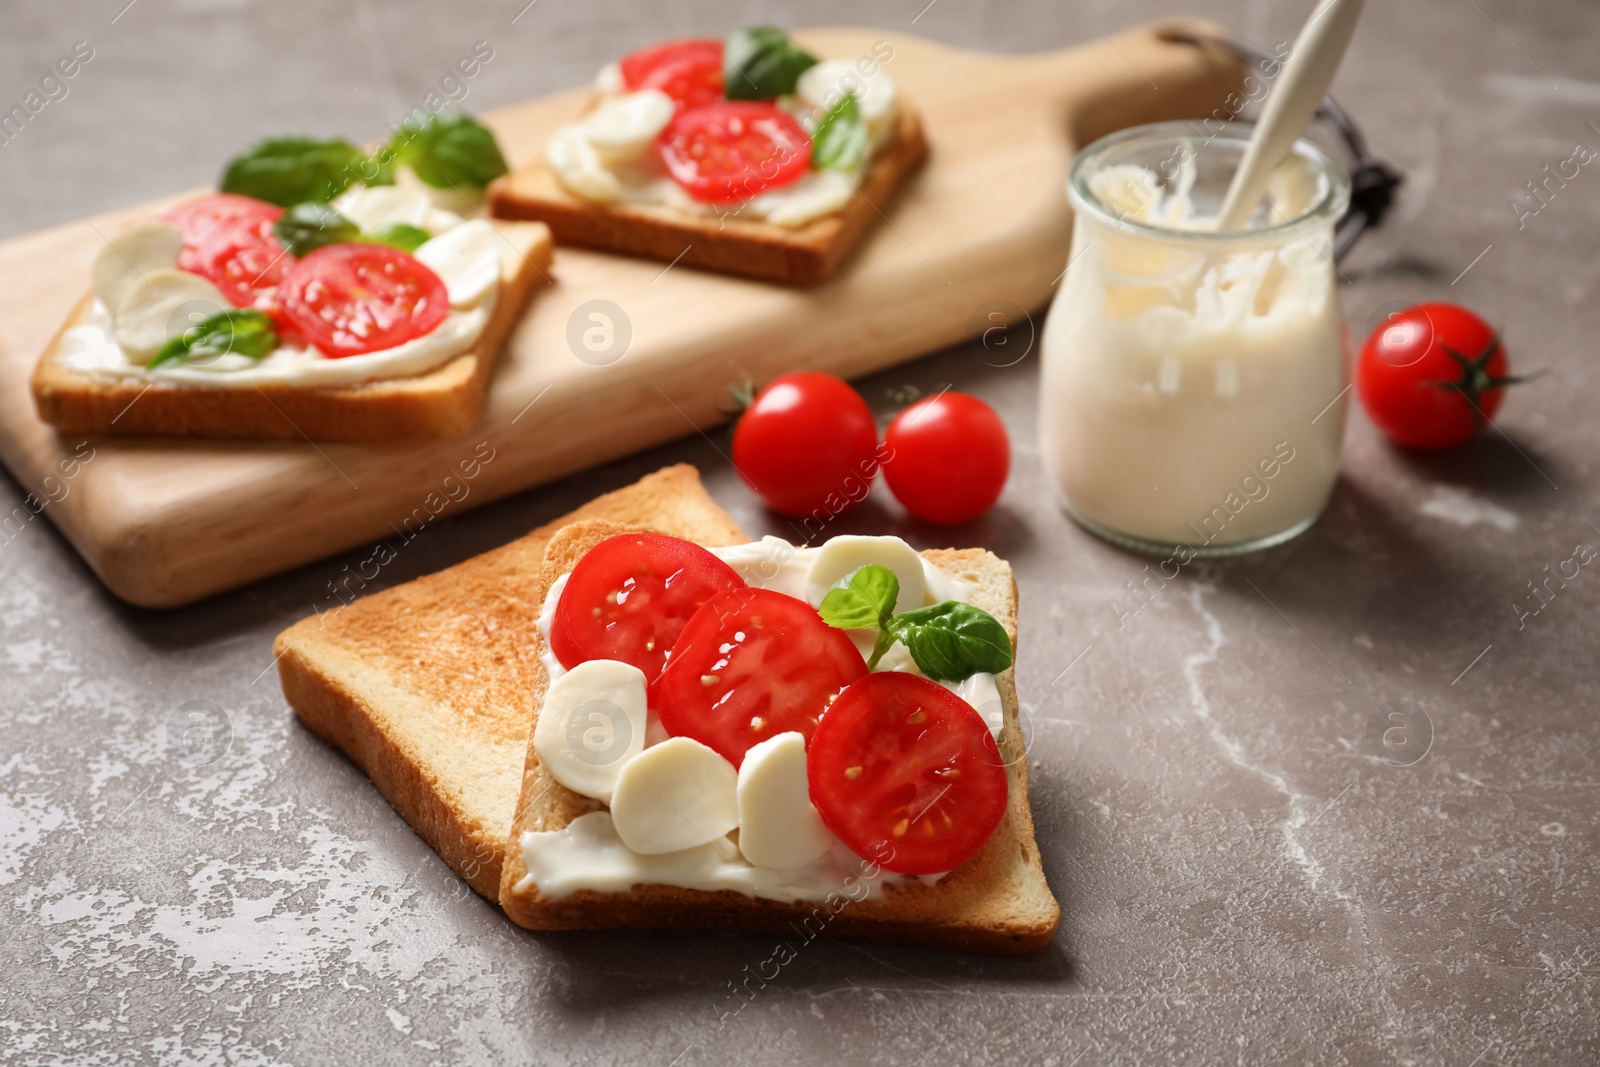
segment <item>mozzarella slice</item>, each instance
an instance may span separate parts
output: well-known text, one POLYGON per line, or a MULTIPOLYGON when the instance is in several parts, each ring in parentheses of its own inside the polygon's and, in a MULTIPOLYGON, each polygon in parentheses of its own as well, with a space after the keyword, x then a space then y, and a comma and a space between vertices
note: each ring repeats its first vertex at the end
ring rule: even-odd
POLYGON ((483 217, 483 208, 486 197, 485 190, 468 186, 455 186, 437 187, 424 183, 410 166, 398 166, 394 173, 395 186, 421 193, 431 206, 418 225, 436 235, 460 223, 464 217, 483 217))
POLYGON ((399 184, 382 186, 355 185, 333 201, 331 206, 341 215, 365 231, 373 231, 390 224, 404 224, 423 228, 433 204, 421 189, 414 186, 399 184))
POLYGON ((620 70, 620 65, 616 62, 606 63, 598 72, 594 84, 597 90, 605 94, 621 94, 627 91, 625 82, 620 70))
POLYGON ((731 566, 748 585, 768 589, 798 597, 803 595, 804 585, 814 551, 797 547, 780 538, 768 535, 756 542, 727 547, 711 548, 712 553, 731 566))
POLYGON ((659 90, 648 89, 606 100, 580 123, 584 136, 603 163, 611 165, 631 162, 648 150, 675 113, 676 106, 672 98, 659 90))
POLYGON ((465 310, 478 306, 496 290, 501 276, 499 238, 491 224, 481 218, 463 223, 427 241, 416 250, 415 257, 435 272, 445 284, 452 309, 465 310))
POLYGON ((611 800, 611 813, 619 837, 630 850, 645 855, 664 854, 703 845, 724 836, 738 826, 737 771, 724 757, 701 743, 682 736, 670 738, 645 750, 623 764, 611 800))
POLYGON ((796 90, 798 97, 824 115, 844 93, 853 94, 875 144, 879 143, 891 125, 897 109, 897 91, 894 81, 877 65, 870 74, 863 73, 854 60, 834 59, 820 62, 807 69, 798 80, 796 90))
MULTIPOLYGON (((440 235, 463 223, 463 214, 472 214, 479 218, 485 217, 481 209, 467 203, 460 214, 448 208, 440 207, 438 201, 429 198, 432 204, 422 224, 423 229, 436 236, 440 235)), ((448 194, 452 190, 442 190, 448 194)))
POLYGON ((614 660, 590 660, 571 669, 550 684, 534 730, 533 747, 540 760, 556 780, 576 792, 605 802, 610 800, 621 768, 644 749, 646 730, 646 677, 637 667, 614 660))
POLYGON ((757 195, 749 201, 750 210, 770 224, 787 228, 799 227, 815 219, 835 213, 845 206, 857 192, 850 176, 839 170, 811 170, 791 185, 757 195))
POLYGON ((803 734, 785 731, 749 749, 738 771, 737 791, 740 851, 752 865, 780 872, 792 871, 807 867, 822 857, 832 845, 833 836, 810 801, 803 734))
POLYGON ((129 290, 151 271, 176 268, 183 241, 181 231, 176 227, 161 223, 144 223, 125 230, 109 240, 96 257, 92 269, 92 288, 95 295, 108 309, 115 309, 129 290))
POLYGON ((145 363, 169 340, 210 317, 233 308, 231 302, 209 281, 192 273, 169 268, 148 271, 127 289, 114 309, 113 336, 132 362, 145 363))
POLYGON ((605 166, 594 146, 588 141, 581 124, 572 124, 560 128, 552 138, 546 150, 546 162, 562 185, 575 195, 587 200, 604 203, 617 202, 622 196, 622 188, 618 177, 605 166))
POLYGON ((894 609, 897 613, 924 607, 927 589, 921 557, 902 539, 889 536, 840 535, 820 546, 807 577, 805 598, 814 606, 820 606, 822 600, 831 589, 845 585, 858 570, 870 564, 882 565, 894 572, 899 582, 899 593, 894 609))

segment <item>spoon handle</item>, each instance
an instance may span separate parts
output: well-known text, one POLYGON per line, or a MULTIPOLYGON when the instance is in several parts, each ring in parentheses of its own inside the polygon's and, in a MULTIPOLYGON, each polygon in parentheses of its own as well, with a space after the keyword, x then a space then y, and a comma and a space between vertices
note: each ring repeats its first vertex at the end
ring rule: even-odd
POLYGON ((1239 229, 1255 210, 1267 181, 1311 121, 1347 49, 1363 5, 1363 0, 1323 0, 1303 27, 1277 84, 1272 92, 1231 183, 1219 215, 1218 230, 1239 229))

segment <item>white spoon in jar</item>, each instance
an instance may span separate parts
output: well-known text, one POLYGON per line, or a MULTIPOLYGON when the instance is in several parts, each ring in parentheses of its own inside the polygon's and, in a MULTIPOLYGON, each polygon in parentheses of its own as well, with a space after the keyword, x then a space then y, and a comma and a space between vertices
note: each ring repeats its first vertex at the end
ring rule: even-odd
POLYGON ((1264 110, 1228 189, 1216 226, 1223 231, 1241 228, 1254 212, 1268 180, 1312 120, 1344 56, 1363 6, 1363 0, 1322 0, 1298 36, 1277 84, 1273 87, 1264 110))

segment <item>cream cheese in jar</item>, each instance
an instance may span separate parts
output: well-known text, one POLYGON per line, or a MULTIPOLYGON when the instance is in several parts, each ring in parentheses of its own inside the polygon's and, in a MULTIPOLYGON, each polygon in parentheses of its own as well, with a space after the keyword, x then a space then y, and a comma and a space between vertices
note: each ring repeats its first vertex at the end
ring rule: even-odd
POLYGON ((1187 123, 1166 123, 1126 131, 1093 144, 1076 159, 1068 188, 1077 217, 1069 266, 1046 323, 1042 341, 1041 432, 1044 461, 1067 512, 1093 531, 1129 547, 1163 552, 1185 545, 1195 555, 1229 555, 1281 542, 1307 528, 1324 508, 1336 478, 1343 435, 1348 362, 1333 260, 1333 226, 1348 204, 1349 178, 1323 151, 1303 140, 1275 174, 1256 217, 1243 230, 1217 232, 1216 212, 1249 133, 1199 137, 1187 123))

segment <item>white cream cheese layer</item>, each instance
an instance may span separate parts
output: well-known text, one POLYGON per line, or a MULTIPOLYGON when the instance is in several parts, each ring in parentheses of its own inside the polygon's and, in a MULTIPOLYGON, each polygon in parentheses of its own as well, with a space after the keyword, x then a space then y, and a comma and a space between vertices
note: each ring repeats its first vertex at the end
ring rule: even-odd
MULTIPOLYGON (((882 884, 897 882, 936 883, 940 875, 918 877, 894 874, 855 854, 825 831, 813 847, 800 843, 803 812, 778 812, 769 797, 795 792, 785 779, 803 775, 803 750, 796 770, 792 751, 787 768, 774 758, 769 769, 750 757, 763 747, 757 745, 738 772, 739 819, 751 820, 752 850, 762 856, 799 856, 795 869, 782 871, 757 865, 741 852, 738 840, 747 827, 691 847, 648 854, 625 846, 609 810, 584 814, 560 831, 525 832, 520 843, 529 873, 518 888, 537 885, 542 896, 558 898, 582 889, 620 893, 637 884, 660 884, 699 890, 731 890, 751 896, 784 901, 823 900, 834 896, 857 900, 882 894, 882 884)), ((708 550, 729 564, 750 586, 768 589, 817 604, 832 587, 845 584, 860 566, 878 562, 903 575, 902 591, 913 590, 912 602, 896 603, 899 611, 950 600, 971 601, 967 586, 917 555, 902 539, 890 537, 839 537, 818 548, 800 548, 772 536, 757 542, 708 550)), ((942 683, 976 708, 997 738, 1004 723, 1003 707, 993 675, 980 674, 959 683, 942 683)), ((549 638, 555 610, 568 579, 562 575, 548 590, 536 624, 542 638, 541 655, 552 684, 569 674, 550 650, 549 638)), ((906 648, 897 642, 874 669, 920 673, 906 648)), ((653 709, 648 712, 644 753, 669 740, 653 709)), ((874 633, 864 630, 850 635, 866 657, 873 647, 874 633)), ((658 849, 640 830, 632 830, 641 848, 658 849)), ((720 777, 715 768, 695 767, 696 776, 720 777)), ((693 754, 699 762, 721 758, 708 751, 693 754)), ((588 793, 604 803, 612 798, 604 789, 588 793)), ((568 733, 551 729, 541 713, 540 723, 552 737, 568 733)), ((624 769, 639 757, 630 755, 618 759, 624 769)), ((563 692, 563 705, 583 699, 563 692)), ((709 826, 716 821, 707 816, 692 823, 709 826)), ((776 748, 785 735, 763 744, 776 748)), ((735 773, 729 763, 722 774, 735 773)))
MULTIPOLYGON (((616 64, 607 64, 595 80, 602 99, 597 107, 581 119, 558 129, 547 148, 545 161, 564 188, 574 195, 596 203, 656 205, 698 216, 748 218, 791 229, 840 211, 855 195, 867 161, 852 170, 812 170, 793 183, 732 204, 710 204, 694 200, 666 174, 654 150, 654 142, 673 114, 674 102, 656 89, 627 93, 616 64)), ((780 98, 777 103, 796 117, 809 134, 843 91, 856 95, 874 150, 891 140, 899 105, 893 81, 877 67, 869 78, 847 61, 831 60, 817 64, 803 75, 793 95, 780 98)))
POLYGON ((875 862, 857 856, 837 841, 822 859, 800 870, 781 872, 753 866, 741 855, 733 839, 723 836, 705 845, 670 853, 643 855, 628 849, 619 839, 609 811, 582 814, 560 831, 523 833, 522 848, 528 873, 517 887, 520 891, 536 884, 542 898, 559 899, 578 891, 625 892, 637 884, 657 884, 704 891, 730 890, 748 896, 781 901, 822 901, 834 897, 857 901, 883 895, 884 884, 907 883, 935 884, 940 876, 909 876, 887 872, 875 862))
POLYGON ((261 359, 233 354, 164 364, 152 370, 142 364, 149 354, 128 352, 117 342, 114 312, 97 296, 86 322, 63 333, 60 361, 66 367, 103 377, 225 388, 252 387, 265 384, 340 385, 425 373, 472 349, 485 329, 497 301, 501 274, 501 244, 490 223, 481 219, 468 220, 432 205, 424 193, 404 186, 352 189, 339 200, 361 217, 364 230, 397 221, 422 226, 437 234, 416 250, 416 256, 438 274, 447 287, 452 306, 445 319, 430 333, 386 350, 332 359, 313 347, 281 345, 261 359))

